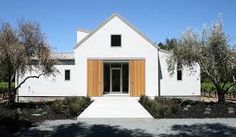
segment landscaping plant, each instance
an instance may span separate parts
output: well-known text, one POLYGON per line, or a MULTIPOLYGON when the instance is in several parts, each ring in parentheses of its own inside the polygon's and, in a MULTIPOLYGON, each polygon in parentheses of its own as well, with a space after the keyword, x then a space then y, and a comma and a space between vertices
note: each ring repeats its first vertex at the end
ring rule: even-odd
POLYGON ((141 96, 139 101, 144 107, 144 108, 148 110, 154 118, 162 118, 167 116, 168 117, 175 115, 179 108, 179 106, 178 106, 181 101, 178 99, 171 99, 160 97, 155 97, 155 99, 150 99, 146 96, 141 96))
POLYGON ((52 107, 55 113, 60 114, 65 114, 71 117, 73 117, 77 116, 91 103, 91 99, 88 97, 68 97, 63 100, 57 100, 53 102, 52 107))
MULTIPOLYGON (((194 73, 194 70, 198 64, 201 70, 202 74, 213 83, 218 95, 218 102, 225 102, 225 94, 231 90, 236 84, 236 52, 234 47, 228 43, 228 39, 229 40, 223 29, 223 25, 221 20, 216 22, 216 23, 209 27, 204 28, 201 33, 195 32, 191 29, 189 29, 183 34, 181 39, 177 40, 176 44, 172 49, 172 53, 173 53, 167 61, 168 65, 168 70, 172 76, 176 70, 176 63, 180 63, 187 68, 191 70, 192 73, 194 73)), ((213 87, 206 87, 211 88, 213 87)), ((208 89, 206 90, 212 90, 208 89)))
POLYGON ((31 78, 38 78, 42 76, 47 76, 52 75, 57 71, 53 66, 55 63, 55 61, 51 60, 50 57, 51 50, 45 37, 37 23, 31 22, 21 21, 23 22, 19 22, 18 26, 14 27, 8 23, 2 23, 0 26, 0 70, 7 76, 8 88, 8 92, 12 92, 14 94, 10 94, 10 102, 14 102, 16 94, 16 90, 27 80, 31 78), (11 89, 11 84, 16 76, 23 76, 27 72, 31 72, 36 70, 37 74, 35 75, 30 75, 24 78, 19 84, 15 86, 13 92, 11 89))

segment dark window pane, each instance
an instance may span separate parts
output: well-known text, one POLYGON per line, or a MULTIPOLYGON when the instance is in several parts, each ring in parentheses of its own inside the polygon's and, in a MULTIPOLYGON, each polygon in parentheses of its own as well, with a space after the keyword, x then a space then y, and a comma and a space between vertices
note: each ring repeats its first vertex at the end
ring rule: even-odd
POLYGON ((123 93, 128 93, 129 81, 129 68, 128 63, 123 63, 122 66, 122 80, 123 84, 122 82, 123 86, 123 93))
POLYGON ((111 67, 114 68, 121 68, 121 63, 111 63, 111 67))
POLYGON ((121 46, 121 35, 111 35, 111 46, 121 46))
POLYGON ((182 65, 179 61, 177 64, 177 80, 182 80, 182 65))
POLYGON ((70 70, 65 70, 65 80, 70 80, 70 70))
POLYGON ((119 69, 115 69, 113 70, 112 71, 112 92, 120 92, 120 81, 121 83, 120 79, 121 81, 120 77, 121 75, 120 74, 120 70, 119 69))
POLYGON ((110 90, 110 64, 106 63, 104 65, 104 92, 109 92, 110 90))
POLYGON ((182 80, 182 70, 177 70, 177 80, 182 80))

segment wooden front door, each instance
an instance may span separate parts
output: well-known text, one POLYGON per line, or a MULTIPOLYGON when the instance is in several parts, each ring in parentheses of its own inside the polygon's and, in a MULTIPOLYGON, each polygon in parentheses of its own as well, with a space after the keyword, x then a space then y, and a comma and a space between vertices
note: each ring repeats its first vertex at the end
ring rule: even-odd
POLYGON ((136 60, 132 60, 129 62, 130 70, 130 95, 133 96, 138 96, 145 95, 145 60, 138 59, 136 60))
POLYGON ((88 96, 102 96, 103 86, 103 62, 100 60, 88 60, 87 63, 87 90, 88 96))

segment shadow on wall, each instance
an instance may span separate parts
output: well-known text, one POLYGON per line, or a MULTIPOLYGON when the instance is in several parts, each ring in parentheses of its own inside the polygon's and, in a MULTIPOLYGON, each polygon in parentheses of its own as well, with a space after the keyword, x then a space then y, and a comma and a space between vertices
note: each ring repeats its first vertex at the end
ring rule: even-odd
POLYGON ((174 134, 164 134, 158 135, 161 137, 206 137, 204 136, 211 137, 235 137, 236 135, 236 129, 235 127, 231 127, 223 124, 218 123, 214 123, 212 124, 202 124, 184 125, 176 125, 172 126, 172 131, 177 132, 174 134))
POLYGON ((161 81, 160 83, 161 79, 163 79, 162 70, 161 64, 160 61, 160 57, 158 54, 158 96, 161 96, 161 81))
POLYGON ((55 137, 98 137, 153 137, 153 135, 146 133, 142 130, 138 129, 131 130, 119 128, 119 126, 100 125, 96 125, 88 126, 84 124, 80 123, 73 123, 75 124, 65 125, 61 125, 57 127, 52 131, 48 131, 36 130, 37 129, 30 130, 21 135, 21 137, 40 137, 44 136, 55 137))

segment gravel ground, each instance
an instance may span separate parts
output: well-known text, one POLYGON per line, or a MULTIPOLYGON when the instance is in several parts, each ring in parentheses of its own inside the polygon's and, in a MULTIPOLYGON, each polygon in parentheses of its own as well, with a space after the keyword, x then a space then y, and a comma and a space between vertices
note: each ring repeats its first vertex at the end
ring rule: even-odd
POLYGON ((212 119, 206 118, 204 119, 159 119, 155 120, 151 119, 91 119, 69 120, 62 120, 46 121, 35 127, 26 130, 19 135, 19 136, 23 137, 27 136, 29 137, 50 136, 60 137, 64 136, 73 137, 91 137, 95 136, 100 137, 121 137, 152 137, 156 136, 165 137, 177 137, 181 136, 192 137, 201 137, 205 136, 210 137, 236 137, 236 118, 220 118, 212 119))

